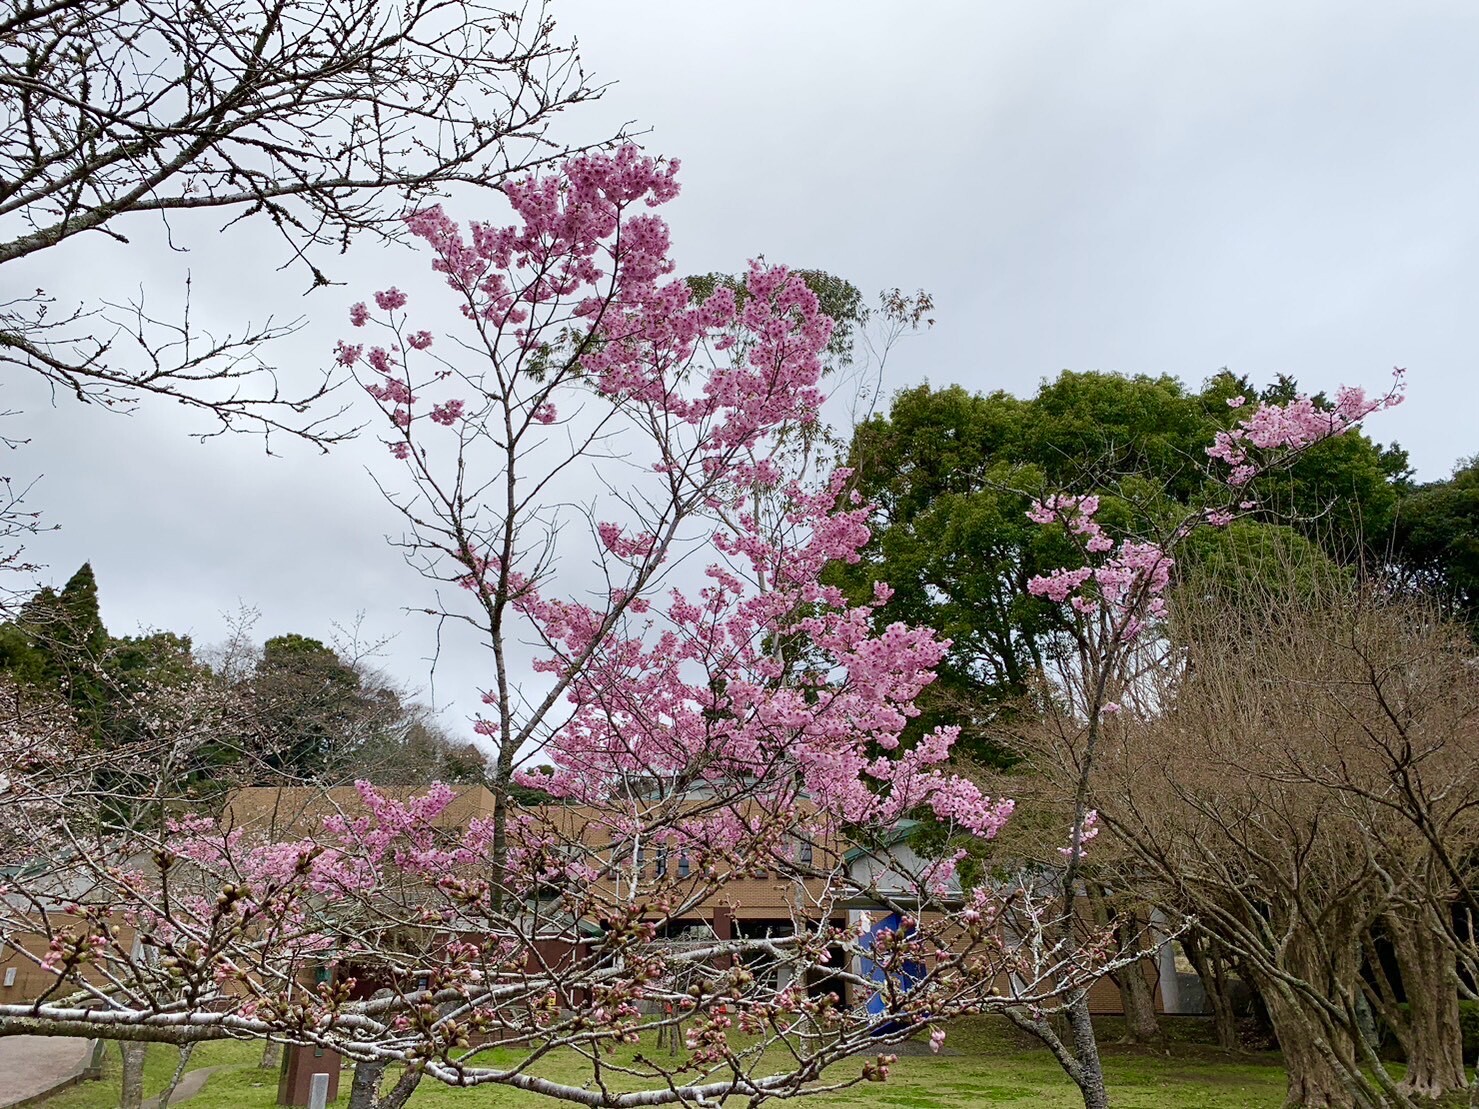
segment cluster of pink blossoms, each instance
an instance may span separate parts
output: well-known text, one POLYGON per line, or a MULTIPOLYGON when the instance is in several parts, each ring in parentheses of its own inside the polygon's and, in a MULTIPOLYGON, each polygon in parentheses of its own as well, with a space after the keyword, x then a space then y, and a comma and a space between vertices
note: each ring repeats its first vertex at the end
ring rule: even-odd
POLYGON ((1101 505, 1096 496, 1055 495, 1033 503, 1028 514, 1033 521, 1042 524, 1062 523, 1071 533, 1082 538, 1084 549, 1091 554, 1114 553, 1098 564, 1069 569, 1061 568, 1033 577, 1028 583, 1028 592, 1058 603, 1068 602, 1076 612, 1088 615, 1102 610, 1112 621, 1116 633, 1127 640, 1137 637, 1146 619, 1162 618, 1165 611, 1164 594, 1169 585, 1175 561, 1159 544, 1126 540, 1116 544, 1093 517, 1101 505))
POLYGON ((1111 550, 1114 544, 1094 518, 1100 506, 1099 497, 1090 495, 1053 494, 1041 501, 1034 501, 1028 512, 1028 518, 1037 523, 1046 525, 1061 521, 1066 525, 1071 533, 1084 538, 1086 550, 1092 553, 1101 553, 1111 550))
MULTIPOLYGON (((676 168, 626 147, 611 155, 591 154, 507 187, 514 223, 458 225, 438 206, 411 214, 406 226, 426 244, 499 372, 460 372, 456 387, 482 393, 446 398, 443 371, 411 379, 420 331, 394 349, 341 345, 340 358, 376 373, 364 386, 396 427, 389 447, 400 458, 429 459, 421 419, 456 430, 476 413, 514 413, 516 434, 532 436, 570 407, 562 395, 593 391, 642 429, 665 428, 656 471, 722 520, 711 537, 719 556, 701 590, 662 597, 633 585, 667 556, 653 528, 598 523, 596 541, 614 576, 605 603, 557 599, 490 553, 460 551, 461 585, 476 591, 502 590, 551 651, 535 668, 567 684, 571 715, 545 750, 556 770, 530 782, 557 795, 602 804, 635 777, 676 779, 699 765, 711 781, 774 780, 777 792, 799 789, 830 817, 890 821, 923 803, 978 834, 994 834, 1012 806, 985 797, 967 781, 941 771, 956 734, 944 728, 904 751, 898 738, 947 646, 926 629, 871 627, 877 604, 849 607, 839 592, 819 585, 822 569, 833 560, 855 561, 868 536, 867 508, 845 493, 845 471, 814 490, 787 483, 773 453, 784 428, 815 423, 823 398, 819 385, 833 325, 804 281, 784 267, 750 263, 740 296, 725 286, 698 302, 688 282, 674 277, 666 224, 649 210, 677 195, 676 168), (780 530, 749 507, 757 489, 779 501, 780 530), (551 371, 545 359, 551 349, 578 352, 578 372, 551 371), (807 665, 799 672, 775 653, 775 643, 793 644, 807 665), (621 634, 627 614, 649 617, 645 627, 621 634), (734 352, 726 362, 698 367, 713 352, 734 352), (533 359, 539 373, 516 372, 533 359)), ((404 334, 406 298, 393 288, 373 298, 391 333, 404 334)), ((372 309, 356 304, 349 322, 368 324, 372 309)), ((498 740, 498 724, 484 719, 477 730, 498 740)))
MULTIPOLYGON (((1165 616, 1165 595, 1175 563, 1169 551, 1160 544, 1126 539, 1116 544, 1094 518, 1101 504, 1093 495, 1055 494, 1032 504, 1027 516, 1040 525, 1060 524, 1080 540, 1084 551, 1091 556, 1111 555, 1097 564, 1057 569, 1029 580, 1028 592, 1060 604, 1067 602, 1081 616, 1102 612, 1109 616, 1111 634, 1122 643, 1135 640, 1147 622, 1165 616)), ((1401 403, 1404 370, 1396 369, 1392 387, 1382 397, 1370 398, 1361 388, 1341 387, 1334 405, 1325 409, 1303 394, 1284 404, 1264 402, 1231 430, 1219 432, 1206 454, 1231 468, 1222 480, 1229 489, 1240 489, 1256 476, 1312 446, 1357 426, 1366 416, 1401 403)), ((1201 521, 1216 528, 1228 525, 1237 517, 1231 506, 1208 508, 1201 521)), ((1243 512, 1257 507, 1256 500, 1242 499, 1236 507, 1243 512)), ((1240 396, 1228 399, 1229 408, 1242 408, 1247 398, 1240 396)), ((1177 541, 1189 534, 1190 525, 1185 525, 1174 534, 1177 541)))
MULTIPOLYGON (((514 367, 556 342, 584 351, 579 364, 585 379, 616 404, 654 410, 704 432, 709 467, 720 472, 735 465, 734 451, 752 448, 783 421, 813 423, 823 397, 816 385, 832 325, 806 287, 784 268, 751 263, 742 310, 732 290, 723 287, 696 304, 687 281, 674 279, 666 224, 645 209, 665 203, 677 194, 676 162, 661 162, 628 145, 612 155, 592 154, 568 160, 557 173, 528 177, 504 190, 519 221, 504 227, 472 222, 465 233, 438 205, 409 215, 406 226, 435 252, 433 266, 462 300, 462 314, 476 322, 494 357, 514 367), (693 395, 675 387, 701 346, 717 351, 728 350, 744 335, 744 357, 703 374, 703 387, 693 395)), ((399 457, 409 457, 416 401, 424 391, 408 375, 409 354, 432 345, 428 331, 403 335, 402 321, 392 317, 386 324, 396 335, 399 350, 339 342, 335 357, 346 367, 366 362, 380 376, 364 384, 398 429, 387 446, 399 457)), ((521 408, 526 422, 549 425, 559 418, 552 387, 532 389, 521 408)), ((433 422, 451 427, 464 417, 464 397, 441 400, 427 413, 433 422)), ((375 294, 376 307, 389 314, 405 309, 406 295, 392 288, 375 294)), ((362 303, 352 306, 349 322, 358 328, 371 321, 371 310, 362 303)), ((424 385, 444 381, 447 371, 436 370, 424 385)))
MULTIPOLYGON (((493 837, 492 820, 479 819, 468 822, 455 841, 447 841, 437 830, 437 818, 456 796, 450 787, 436 782, 422 794, 401 801, 387 796, 365 781, 354 783, 365 812, 355 818, 333 815, 324 818, 310 838, 277 841, 248 836, 241 827, 228 828, 207 817, 187 817, 169 822, 172 850, 207 874, 217 875, 234 889, 231 911, 241 918, 272 919, 284 951, 304 954, 335 946, 319 932, 317 904, 375 897, 386 881, 408 875, 436 887, 457 883, 459 875, 484 858, 493 837)), ((215 900, 179 898, 182 908, 189 908, 196 923, 220 912, 221 898, 215 900)), ((136 911, 137 922, 157 932, 170 923, 166 918, 136 911)))
MULTIPOLYGON (((1404 369, 1396 368, 1393 374, 1393 384, 1383 396, 1372 398, 1360 387, 1340 387, 1333 406, 1321 407, 1310 397, 1301 395, 1284 404, 1269 402, 1261 403, 1233 429, 1217 433, 1213 444, 1205 449, 1208 456, 1231 467, 1224 480, 1233 488, 1244 486, 1264 469, 1249 451, 1295 453, 1354 427, 1367 416, 1399 404, 1403 401, 1404 369)), ((1240 408, 1246 403, 1246 397, 1229 398, 1229 407, 1240 408)))
MULTIPOLYGON (((1082 854, 1087 844, 1097 837, 1101 829, 1098 824, 1098 811, 1090 809, 1086 812, 1078 830, 1079 831, 1077 853, 1082 854)), ((1075 849, 1070 842, 1070 846, 1057 848, 1058 853, 1066 858, 1071 858, 1075 853, 1075 849)), ((1074 829, 1070 828, 1070 839, 1071 841, 1074 829)))
MULTIPOLYGON (((586 606, 527 597, 520 603, 563 650, 543 667, 572 681, 573 717, 548 750, 555 773, 530 773, 522 780, 561 797, 604 806, 626 781, 645 779, 678 781, 696 765, 710 783, 745 781, 773 804, 804 795, 821 819, 890 824, 920 804, 984 837, 994 835, 1012 811, 1011 801, 987 798, 968 780, 942 772, 958 729, 938 728, 908 750, 900 750, 899 734, 916 711, 913 704, 949 645, 927 630, 896 624, 875 633, 871 616, 890 594, 881 586, 870 605, 848 606, 838 590, 818 583, 822 567, 836 559, 855 561, 868 536, 866 506, 853 506, 844 491, 849 474, 841 470, 815 494, 790 487, 787 539, 764 535, 741 513, 736 531, 721 529, 711 537, 717 550, 749 564, 750 576, 720 562, 707 568, 708 584, 692 597, 673 589, 663 613, 665 628, 652 638, 603 634, 603 613, 586 606), (812 656, 807 678, 783 682, 787 667, 773 649, 776 641, 805 641, 812 656), (752 576, 772 583, 758 594, 747 583, 752 576), (563 659, 581 658, 578 671, 567 671, 563 659)), ((645 552, 651 536, 628 540, 608 525, 601 538, 618 558, 645 552)), ((746 833, 744 826, 710 821, 702 833, 711 844, 746 833)))

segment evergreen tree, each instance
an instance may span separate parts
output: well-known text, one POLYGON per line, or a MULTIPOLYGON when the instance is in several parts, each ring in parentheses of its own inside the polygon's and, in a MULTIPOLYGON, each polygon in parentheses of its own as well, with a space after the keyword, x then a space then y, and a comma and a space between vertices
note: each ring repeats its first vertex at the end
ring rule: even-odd
POLYGON ((70 578, 59 593, 47 586, 41 589, 23 605, 16 619, 0 628, 0 666, 18 681, 57 693, 74 709, 83 727, 94 732, 99 728, 108 696, 102 668, 111 641, 100 616, 97 583, 90 563, 84 563, 70 578))
MULTIPOLYGON (((990 739, 1025 702, 1046 658, 1061 644, 1063 614, 1026 590, 1032 576, 1073 564, 1074 553, 1060 534, 1033 524, 1026 516, 1034 497, 1064 489, 1095 493, 1103 503, 1098 518, 1113 531, 1153 533, 1158 521, 1177 519, 1207 491, 1206 445, 1236 418, 1235 398, 1254 399, 1256 391, 1247 380, 1223 371, 1194 391, 1175 378, 1065 372, 1025 399, 1001 392, 978 396, 958 386, 935 389, 927 385, 898 394, 889 412, 859 426, 849 452, 861 494, 877 506, 872 539, 859 564, 829 568, 828 578, 859 600, 871 596, 874 580, 891 583, 893 598, 877 612, 881 627, 896 621, 933 627, 953 643, 934 684, 917 701, 923 712, 911 734, 948 722, 963 726, 962 748, 996 764, 1011 758, 990 739)), ((1245 572, 1250 558, 1316 542, 1328 559, 1355 566, 1370 562, 1389 537, 1408 472, 1405 453, 1353 432, 1308 449, 1289 470, 1262 480, 1250 491, 1269 511, 1232 529, 1209 532, 1183 552, 1184 559, 1212 559, 1245 572)), ((1264 393, 1270 399, 1297 392, 1297 383, 1285 377, 1264 393)))
POLYGON ((1479 638, 1479 456, 1461 462, 1451 478, 1414 487, 1399 502, 1392 556, 1406 583, 1430 593, 1452 606, 1456 616, 1468 623, 1475 636, 1479 638))

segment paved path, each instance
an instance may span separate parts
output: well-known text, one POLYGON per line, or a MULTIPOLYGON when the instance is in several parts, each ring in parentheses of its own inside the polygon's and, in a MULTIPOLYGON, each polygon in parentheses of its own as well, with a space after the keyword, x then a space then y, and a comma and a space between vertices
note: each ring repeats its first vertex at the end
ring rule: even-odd
MULTIPOLYGON (((189 1071, 184 1075, 172 1096, 169 1103, 171 1107, 197 1094, 211 1075, 220 1070, 230 1069, 224 1065, 189 1071)), ((143 1101, 141 1109, 157 1109, 159 1102, 159 1096, 143 1101)))
POLYGON ((24 1103, 76 1078, 88 1063, 92 1049, 92 1041, 70 1037, 0 1036, 0 1109, 24 1103))

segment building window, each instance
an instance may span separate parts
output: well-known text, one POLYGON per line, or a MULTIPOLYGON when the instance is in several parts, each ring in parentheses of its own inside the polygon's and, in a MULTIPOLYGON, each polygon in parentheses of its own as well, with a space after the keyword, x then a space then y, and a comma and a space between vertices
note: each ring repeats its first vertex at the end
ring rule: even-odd
POLYGON ((688 878, 690 871, 690 862, 686 851, 679 854, 678 867, 678 876, 681 878, 688 878))

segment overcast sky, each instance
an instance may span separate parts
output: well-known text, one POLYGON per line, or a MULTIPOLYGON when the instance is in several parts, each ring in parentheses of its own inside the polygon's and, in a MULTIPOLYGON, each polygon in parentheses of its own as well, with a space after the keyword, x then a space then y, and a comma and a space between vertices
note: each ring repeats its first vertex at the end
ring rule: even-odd
MULTIPOLYGON (((927 288, 938 302, 935 330, 900 347, 887 366, 889 392, 925 380, 1026 394, 1063 368, 1177 375, 1194 384, 1224 365, 1262 382, 1282 371, 1323 390, 1344 382, 1383 387, 1394 364, 1409 367, 1409 401, 1370 430, 1403 443, 1422 479, 1445 477, 1457 458, 1479 451, 1479 65, 1479 7, 1472 3, 1234 2, 1099 3, 758 0, 725 5, 647 0, 554 0, 553 11, 597 77, 614 82, 603 101, 574 110, 562 124, 568 141, 598 138, 630 120, 650 150, 683 159, 683 195, 665 209, 683 271, 738 270, 751 255, 831 271, 867 290, 927 288)), ((384 543, 395 524, 363 472, 384 450, 362 443, 323 458, 290 446, 275 460, 247 440, 193 441, 178 409, 150 404, 131 417, 79 408, 15 381, 2 398, 33 443, 8 460, 15 475, 43 475, 33 499, 61 529, 30 545, 58 585, 86 558, 97 570, 105 621, 116 635, 158 626, 215 642, 239 600, 260 609, 259 637, 293 631, 322 638, 363 610, 368 635, 395 637, 381 665, 415 686, 427 685, 428 622, 404 611, 427 603, 423 585, 384 543)), ((156 247, 142 228, 128 249, 95 237, 49 253, 25 280, 59 294, 127 293, 144 283, 161 309, 189 268, 197 286, 197 317, 226 330, 245 316, 309 314, 311 322, 276 358, 290 372, 324 365, 349 303, 388 283, 425 290, 424 255, 359 247, 334 275, 353 283, 300 297, 302 281, 273 274, 276 259, 252 236, 205 237, 187 256, 156 247)), ((445 651, 434 687, 446 720, 462 729, 486 675, 475 651, 445 651)), ((455 215, 498 219, 483 205, 455 215)))

